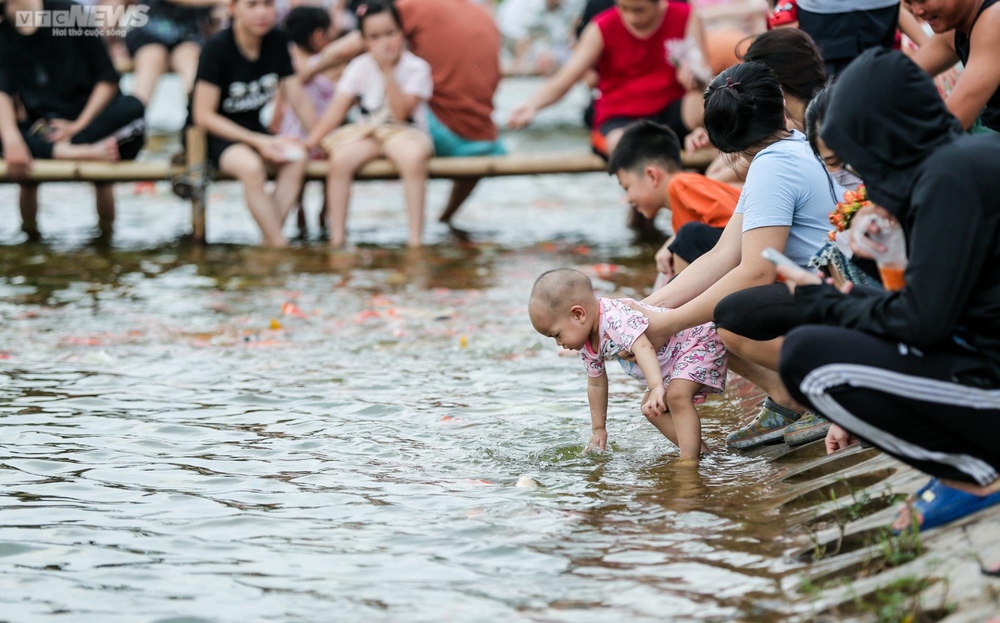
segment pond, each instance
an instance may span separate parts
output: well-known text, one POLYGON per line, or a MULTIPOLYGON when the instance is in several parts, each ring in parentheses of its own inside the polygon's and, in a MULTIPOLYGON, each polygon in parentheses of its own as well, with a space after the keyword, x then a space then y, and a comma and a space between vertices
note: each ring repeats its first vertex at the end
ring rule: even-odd
MULTIPOLYGON (((487 180, 456 220, 465 237, 431 225, 425 250, 404 250, 405 214, 398 182, 357 186, 349 227, 356 251, 330 252, 313 235, 286 252, 255 249, 256 233, 235 185, 215 185, 211 190, 207 249, 178 242, 190 219, 186 207, 166 187, 118 186, 119 220, 113 241, 95 241, 91 192, 85 184, 42 187, 41 243, 25 243, 19 232, 15 187, 0 189, 0 521, 0 621, 188 622, 375 620, 398 621, 665 621, 783 620, 766 605, 784 602, 779 579, 797 568, 787 559, 789 520, 767 503, 777 471, 768 461, 725 450, 724 437, 760 400, 750 388, 738 384, 702 408, 704 434, 713 451, 696 474, 677 465, 677 452, 637 411, 641 388, 616 368, 611 370, 610 452, 582 456, 589 429, 585 373, 579 359, 559 356, 555 344, 532 331, 525 305, 533 278, 550 267, 578 266, 608 295, 643 297, 653 279, 652 247, 635 244, 626 229, 623 194, 606 174, 487 180), (525 474, 539 482, 537 489, 513 486, 525 474)), ((432 210, 443 204, 448 185, 434 181, 428 200, 432 210)), ((306 194, 311 220, 318 208, 319 189, 306 194)))

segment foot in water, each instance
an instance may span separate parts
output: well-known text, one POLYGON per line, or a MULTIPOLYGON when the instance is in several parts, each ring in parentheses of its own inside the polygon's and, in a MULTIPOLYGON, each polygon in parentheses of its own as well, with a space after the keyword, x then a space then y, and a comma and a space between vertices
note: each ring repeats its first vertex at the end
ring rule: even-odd
POLYGON ((962 483, 932 479, 907 500, 891 526, 893 531, 902 532, 913 526, 922 531, 952 522, 989 507, 1000 503, 1000 480, 985 487, 962 483))

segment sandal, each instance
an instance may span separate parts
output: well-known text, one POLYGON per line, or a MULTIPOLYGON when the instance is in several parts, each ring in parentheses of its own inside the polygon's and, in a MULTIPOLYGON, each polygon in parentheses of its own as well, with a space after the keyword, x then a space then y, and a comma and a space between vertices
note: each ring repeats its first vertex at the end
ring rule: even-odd
POLYGON ((919 528, 920 531, 928 530, 957 520, 996 504, 1000 504, 1000 493, 995 493, 989 496, 981 497, 946 486, 936 479, 932 479, 915 494, 914 500, 910 506, 911 518, 913 513, 919 513, 922 518, 919 528))

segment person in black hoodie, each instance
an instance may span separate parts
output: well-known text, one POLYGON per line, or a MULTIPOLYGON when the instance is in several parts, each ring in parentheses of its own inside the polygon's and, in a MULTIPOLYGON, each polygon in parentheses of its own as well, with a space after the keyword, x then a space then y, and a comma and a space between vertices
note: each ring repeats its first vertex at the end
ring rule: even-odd
MULTIPOLYGON (((1000 246, 1000 136, 963 134, 959 121, 947 110, 930 77, 902 53, 875 49, 862 55, 842 73, 820 133, 825 143, 866 181, 870 199, 900 222, 910 252, 903 290, 892 292, 855 287, 846 294, 803 272, 797 273, 794 297, 811 326, 798 327, 787 335, 780 356, 780 376, 797 400, 814 408, 835 423, 827 438, 828 452, 848 444, 855 435, 936 478, 917 495, 915 521, 925 528, 952 520, 1000 500, 1000 246)), ((896 529, 906 528, 909 513, 901 513, 896 529)))

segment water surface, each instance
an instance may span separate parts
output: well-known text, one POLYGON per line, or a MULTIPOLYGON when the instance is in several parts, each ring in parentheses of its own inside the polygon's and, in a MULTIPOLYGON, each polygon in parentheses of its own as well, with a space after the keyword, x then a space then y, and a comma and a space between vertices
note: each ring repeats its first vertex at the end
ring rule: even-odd
MULTIPOLYGON (((766 504, 776 471, 768 462, 724 450, 723 436, 753 408, 755 396, 744 386, 710 402, 703 410, 705 436, 715 451, 696 474, 677 466, 677 452, 639 414, 640 387, 612 368, 609 426, 612 452, 581 456, 589 431, 585 373, 578 359, 558 356, 554 343, 533 332, 524 307, 532 281, 543 269, 578 266, 608 295, 641 296, 652 279, 652 248, 634 244, 627 232, 622 194, 606 175, 488 180, 457 219, 469 241, 431 225, 425 251, 406 251, 401 187, 394 183, 358 185, 349 226, 356 253, 329 253, 313 233, 287 253, 255 249, 256 231, 233 184, 211 190, 208 249, 177 242, 188 226, 187 208, 160 183, 152 195, 119 186, 119 222, 113 241, 96 241, 90 189, 76 184, 43 186, 42 243, 26 243, 17 228, 16 187, 0 186, 0 529, 0 620, 126 622, 355 621, 671 621, 778 620, 754 605, 781 600, 780 577, 794 570, 785 556, 787 519, 766 504), (522 474, 539 480, 540 490, 513 487, 522 474)), ((443 203, 448 184, 434 182, 429 195, 431 212, 443 203)), ((311 218, 318 209, 318 188, 306 195, 311 218)))

